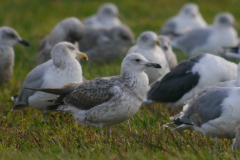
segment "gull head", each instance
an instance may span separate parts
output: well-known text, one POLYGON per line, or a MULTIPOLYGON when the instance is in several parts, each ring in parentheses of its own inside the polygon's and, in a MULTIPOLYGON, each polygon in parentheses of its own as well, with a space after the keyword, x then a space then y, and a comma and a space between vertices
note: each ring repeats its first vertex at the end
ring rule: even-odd
POLYGON ((78 18, 72 17, 65 19, 56 25, 57 26, 56 28, 56 32, 54 31, 53 32, 54 34, 59 35, 63 34, 62 41, 67 41, 73 43, 77 41, 81 40, 84 34, 84 26, 81 21, 78 18), (55 33, 57 32, 58 32, 59 33, 55 33), (59 25, 59 29, 58 27, 59 25))
POLYGON ((105 3, 101 5, 98 10, 98 14, 99 16, 108 17, 117 17, 118 15, 118 9, 116 5, 112 3, 105 3))
POLYGON ((115 41, 124 45, 127 46, 133 45, 135 43, 134 38, 133 32, 132 32, 130 28, 124 25, 120 25, 122 26, 117 26, 112 28, 110 31, 111 35, 113 35, 113 37, 114 41, 115 41))
POLYGON ((21 38, 17 31, 12 28, 4 26, 5 27, 1 27, 0 30, 0 44, 11 46, 13 46, 19 43, 26 46, 30 46, 29 43, 21 38))
POLYGON ((127 72, 129 73, 134 72, 143 72, 148 68, 161 68, 160 64, 156 63, 151 63, 148 61, 141 55, 137 53, 133 53, 128 55, 124 58, 124 59, 122 63, 121 69, 122 71, 122 73, 127 72))
POLYGON ((197 5, 194 3, 188 3, 184 5, 183 6, 180 11, 180 15, 186 16, 187 17, 194 18, 198 16, 199 14, 199 9, 198 5, 197 5))
POLYGON ((172 49, 171 44, 171 43, 170 39, 166 36, 164 36, 160 35, 159 37, 158 35, 158 39, 161 41, 161 45, 160 46, 164 51, 168 51, 172 49))
POLYGON ((217 26, 227 27, 235 25, 234 24, 235 20, 234 16, 230 13, 226 12, 222 12, 222 13, 217 14, 214 19, 214 25, 217 26))
POLYGON ((56 44, 52 50, 51 55, 53 60, 55 64, 59 63, 59 64, 64 62, 68 60, 79 58, 79 59, 88 60, 88 59, 87 55, 79 51, 72 43, 66 42, 61 42, 57 44, 56 44))
POLYGON ((161 41, 158 39, 157 34, 151 31, 146 31, 141 34, 140 35, 137 40, 138 47, 143 48, 152 48, 158 45, 159 46, 161 45, 161 41))

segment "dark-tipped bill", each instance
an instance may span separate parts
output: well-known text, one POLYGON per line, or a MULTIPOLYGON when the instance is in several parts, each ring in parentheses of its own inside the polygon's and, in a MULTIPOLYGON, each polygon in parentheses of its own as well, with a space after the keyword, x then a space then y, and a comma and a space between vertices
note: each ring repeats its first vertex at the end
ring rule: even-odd
POLYGON ((30 46, 30 44, 26 41, 22 39, 23 40, 18 40, 19 43, 25 45, 26 46, 30 46))
POLYGON ((156 63, 147 63, 146 65, 147 67, 158 68, 162 68, 160 64, 156 63))

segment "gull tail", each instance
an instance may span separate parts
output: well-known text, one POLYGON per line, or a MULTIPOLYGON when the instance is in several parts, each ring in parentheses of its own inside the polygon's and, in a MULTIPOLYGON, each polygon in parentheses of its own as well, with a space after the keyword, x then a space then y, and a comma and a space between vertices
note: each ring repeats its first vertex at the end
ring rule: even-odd
POLYGON ((33 90, 40 91, 53 94, 58 95, 65 95, 69 94, 75 89, 78 87, 79 83, 71 83, 63 85, 63 87, 59 88, 24 88, 27 89, 33 90))

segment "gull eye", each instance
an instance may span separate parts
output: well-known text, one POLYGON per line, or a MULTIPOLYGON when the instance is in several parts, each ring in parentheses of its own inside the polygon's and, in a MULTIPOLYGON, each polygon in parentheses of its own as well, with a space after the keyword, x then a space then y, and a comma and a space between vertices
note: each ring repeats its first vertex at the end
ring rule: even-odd
POLYGON ((12 33, 8 33, 7 35, 12 38, 16 38, 16 36, 12 33))
POLYGON ((139 59, 134 60, 137 62, 138 62, 142 61, 139 59))
POLYGON ((74 50, 75 48, 71 46, 67 47, 71 50, 74 50))

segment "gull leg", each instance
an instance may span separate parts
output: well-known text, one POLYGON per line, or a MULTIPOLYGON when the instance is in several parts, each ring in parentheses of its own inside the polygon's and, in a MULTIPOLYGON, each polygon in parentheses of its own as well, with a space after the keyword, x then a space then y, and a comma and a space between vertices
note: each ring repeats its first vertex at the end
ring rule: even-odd
POLYGON ((45 120, 46 118, 46 123, 48 124, 49 119, 47 114, 48 113, 44 112, 45 120))
POLYGON ((109 126, 108 129, 108 134, 111 135, 111 126, 109 126))
POLYGON ((218 146, 218 138, 215 138, 215 148, 219 147, 218 146))
POLYGON ((102 134, 103 136, 104 132, 102 129, 102 126, 101 129, 100 134, 102 134))

